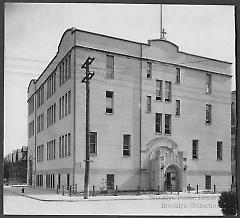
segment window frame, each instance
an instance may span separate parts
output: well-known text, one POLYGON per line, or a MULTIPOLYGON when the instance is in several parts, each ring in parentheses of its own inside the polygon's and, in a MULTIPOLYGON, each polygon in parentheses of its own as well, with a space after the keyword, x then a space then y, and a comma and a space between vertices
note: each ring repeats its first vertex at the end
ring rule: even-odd
POLYGON ((105 113, 109 114, 113 114, 114 108, 114 92, 112 91, 106 91, 106 106, 105 113), (108 101, 110 101, 111 107, 108 107, 108 101), (110 96, 109 98, 107 93, 111 94, 111 98, 110 96))
POLYGON ((89 154, 92 155, 97 155, 97 132, 90 132, 89 141, 89 154), (92 140, 92 135, 94 138, 94 142, 90 140, 92 140), (94 151, 93 153, 91 148, 95 148, 93 149, 94 151))
POLYGON ((172 134, 172 130, 171 132, 172 129, 171 118, 172 117, 171 114, 165 114, 165 132, 163 132, 167 135, 171 135, 172 134), (167 123, 167 119, 169 122, 170 123, 167 123), (169 117, 169 119, 166 118, 169 117))
POLYGON ((195 139, 193 139, 192 142, 192 159, 199 159, 199 140, 195 139))
POLYGON ((162 131, 162 113, 155 113, 155 133, 160 133, 161 135, 162 131), (158 129, 159 127, 159 131, 157 131, 158 129))
POLYGON ((123 145, 122 154, 124 157, 127 156, 131 156, 131 135, 129 134, 123 134, 123 145), (127 142, 129 143, 127 145, 126 143, 126 139, 128 138, 127 142))
POLYGON ((172 83, 169 81, 165 81, 165 102, 166 102, 170 103, 172 100, 172 83), (169 84, 169 88, 168 86, 169 89, 167 91, 167 84, 169 84))
POLYGON ((162 80, 158 80, 157 78, 156 83, 156 100, 158 101, 162 101, 162 96, 163 82, 162 80))
POLYGON ((109 54, 107 54, 106 57, 106 78, 113 79, 114 79, 114 56, 109 54))

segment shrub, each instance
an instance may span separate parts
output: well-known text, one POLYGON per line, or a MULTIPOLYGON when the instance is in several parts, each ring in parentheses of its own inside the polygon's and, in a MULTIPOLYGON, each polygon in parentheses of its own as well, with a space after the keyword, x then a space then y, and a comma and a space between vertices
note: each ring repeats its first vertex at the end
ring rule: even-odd
POLYGON ((236 215, 237 213, 237 194, 233 192, 222 192, 219 198, 218 203, 219 207, 220 207, 224 215, 236 215))

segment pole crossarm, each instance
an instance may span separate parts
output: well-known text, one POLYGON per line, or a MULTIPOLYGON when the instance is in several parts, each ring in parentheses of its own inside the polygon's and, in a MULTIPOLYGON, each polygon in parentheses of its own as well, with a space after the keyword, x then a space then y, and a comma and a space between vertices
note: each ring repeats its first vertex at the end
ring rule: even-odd
POLYGON ((91 64, 95 58, 93 57, 88 57, 88 58, 81 67, 83 69, 88 69, 91 64))
MULTIPOLYGON (((93 78, 92 77, 96 74, 93 72, 89 72, 88 74, 88 78, 89 80, 93 78)), ((82 83, 86 83, 86 78, 85 76, 82 80, 82 83)))

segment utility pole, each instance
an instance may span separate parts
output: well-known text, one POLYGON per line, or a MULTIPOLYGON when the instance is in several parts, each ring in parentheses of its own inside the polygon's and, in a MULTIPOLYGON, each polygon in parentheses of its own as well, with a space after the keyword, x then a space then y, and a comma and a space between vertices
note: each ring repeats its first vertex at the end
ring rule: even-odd
POLYGON ((94 76, 94 72, 90 72, 89 70, 89 66, 90 66, 94 59, 93 57, 88 57, 88 58, 82 66, 81 68, 86 70, 86 75, 84 79, 83 78, 82 83, 86 83, 86 154, 85 165, 85 169, 84 188, 84 199, 88 199, 89 191, 89 170, 90 166, 89 149, 89 134, 90 136, 89 129, 89 106, 90 98, 89 91, 90 93, 89 86, 89 80, 94 76))

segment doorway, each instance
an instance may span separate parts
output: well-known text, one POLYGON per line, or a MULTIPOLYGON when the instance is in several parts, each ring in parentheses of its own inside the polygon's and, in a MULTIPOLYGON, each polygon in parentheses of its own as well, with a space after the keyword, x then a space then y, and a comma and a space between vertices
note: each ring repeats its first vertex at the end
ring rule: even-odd
POLYGON ((110 190, 114 189, 114 174, 107 174, 107 189, 110 190))
POLYGON ((165 175, 165 183, 164 181, 165 186, 165 190, 168 191, 181 191, 179 190, 180 184, 179 185, 180 181, 180 177, 177 167, 173 165, 169 166, 166 170, 165 175))

